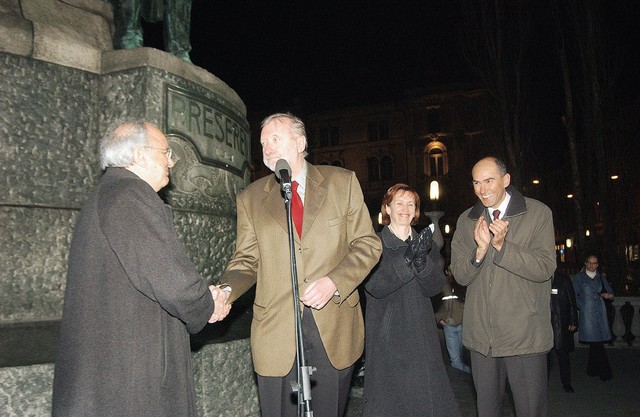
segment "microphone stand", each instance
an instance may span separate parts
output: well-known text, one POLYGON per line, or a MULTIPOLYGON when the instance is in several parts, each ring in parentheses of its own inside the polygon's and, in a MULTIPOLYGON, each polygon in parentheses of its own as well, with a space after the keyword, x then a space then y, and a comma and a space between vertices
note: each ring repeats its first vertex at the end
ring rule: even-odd
POLYGON ((295 324, 296 356, 297 376, 297 381, 291 381, 292 390, 298 393, 298 417, 313 417, 313 412, 311 406, 311 393, 310 376, 316 368, 306 365, 303 336, 302 331, 302 319, 299 305, 300 301, 295 253, 295 246, 293 225, 291 211, 291 183, 283 183, 281 184, 284 197, 288 228, 289 247, 293 294, 293 301, 295 324))

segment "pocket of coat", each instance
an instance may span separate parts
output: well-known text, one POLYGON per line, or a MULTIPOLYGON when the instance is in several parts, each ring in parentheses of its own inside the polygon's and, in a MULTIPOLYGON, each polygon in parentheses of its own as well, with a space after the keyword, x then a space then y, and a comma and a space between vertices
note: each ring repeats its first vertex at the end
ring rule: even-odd
POLYGON ((347 297, 346 301, 350 307, 355 308, 360 302, 360 298, 358 290, 356 290, 352 292, 352 294, 348 297, 347 297))
POLYGON ((169 343, 167 339, 168 335, 167 326, 168 328, 167 318, 164 314, 161 317, 161 341, 162 345, 161 349, 162 359, 162 375, 161 386, 167 386, 170 381, 167 381, 168 377, 168 366, 169 360, 168 358, 169 354, 168 350, 169 346, 169 343))
POLYGON ((266 308, 257 304, 254 303, 253 308, 253 319, 259 321, 261 321, 264 317, 266 310, 266 308))

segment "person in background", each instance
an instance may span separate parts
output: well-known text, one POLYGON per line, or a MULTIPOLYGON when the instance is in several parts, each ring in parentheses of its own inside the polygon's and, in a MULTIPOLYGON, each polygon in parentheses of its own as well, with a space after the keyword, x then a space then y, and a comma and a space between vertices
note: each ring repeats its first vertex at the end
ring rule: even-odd
POLYGON ((551 297, 551 319, 554 336, 554 345, 553 349, 558 360, 560 376, 564 391, 568 393, 575 392, 571 382, 571 368, 569 355, 574 349, 574 332, 576 331, 578 323, 578 316, 576 300, 572 282, 570 278, 558 269, 556 269, 552 282, 551 297))
POLYGON ((237 232, 236 251, 219 281, 231 284, 231 302, 256 284, 251 335, 252 358, 257 376, 259 397, 262 417, 298 416, 296 395, 292 394, 291 383, 297 379, 294 307, 302 310, 302 330, 307 364, 317 369, 311 376, 311 407, 316 416, 341 417, 346 408, 354 365, 364 350, 364 327, 358 287, 378 261, 381 253, 381 242, 375 234, 359 183, 354 172, 339 167, 309 164, 306 160, 307 140, 304 123, 291 113, 277 113, 263 119, 260 139, 264 163, 273 172, 278 160, 285 159, 291 169, 292 189, 292 211, 300 303, 293 305, 288 226, 281 188, 273 174, 255 181, 237 196, 237 232), (300 204, 300 217, 296 217, 294 204, 300 204))
POLYGON ((452 242, 451 269, 458 283, 467 286, 463 324, 463 343, 470 351, 473 379, 477 394, 478 417, 500 417, 503 413, 502 401, 508 379, 518 417, 548 416, 547 373, 547 355, 553 345, 550 311, 551 278, 556 267, 555 237, 551 210, 539 201, 525 197, 510 184, 510 176, 503 161, 492 156, 477 161, 472 170, 473 189, 479 201, 459 216, 452 242))
POLYGON ((407 417, 416 416, 459 416, 459 410, 444 365, 430 297, 439 293, 446 278, 437 263, 437 249, 432 250, 432 226, 426 228, 418 235, 411 226, 418 220, 420 213, 420 200, 417 192, 404 184, 396 184, 387 190, 382 201, 382 221, 385 226, 378 234, 383 244, 381 260, 364 284, 367 302, 366 315, 366 369, 364 381, 364 399, 363 412, 364 417, 399 416, 407 417))
POLYGON ((605 276, 598 271, 598 257, 590 254, 586 259, 584 268, 572 278, 579 314, 579 342, 589 344, 587 375, 594 377, 597 376, 604 381, 612 380, 613 376, 604 344, 611 339, 611 334, 604 300, 613 300, 614 296, 613 291, 605 276))
POLYGON ((465 364, 463 358, 462 327, 464 304, 464 287, 460 286, 455 280, 449 268, 445 268, 445 275, 448 277, 444 284, 441 295, 442 299, 436 312, 436 319, 439 325, 443 327, 444 338, 450 361, 451 367, 467 373, 471 373, 471 369, 469 365, 465 364))
POLYGON ((174 227, 172 210, 156 193, 169 183, 169 169, 173 167, 172 152, 165 135, 155 126, 140 120, 128 120, 113 126, 100 142, 100 163, 105 172, 79 214, 70 249, 64 305, 53 383, 52 413, 55 417, 119 416, 197 416, 192 370, 189 333, 197 333, 207 324, 223 319, 228 314, 227 293, 217 287, 209 286, 189 259, 174 227))

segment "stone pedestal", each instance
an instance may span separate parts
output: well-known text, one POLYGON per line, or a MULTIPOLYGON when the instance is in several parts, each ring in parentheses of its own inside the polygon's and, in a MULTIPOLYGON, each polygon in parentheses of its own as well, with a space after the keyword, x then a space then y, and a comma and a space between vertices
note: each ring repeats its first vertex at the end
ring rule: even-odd
MULTIPOLYGON (((64 294, 68 251, 77 214, 101 174, 97 156, 98 140, 111 122, 124 117, 142 117, 164 129, 177 158, 170 185, 161 196, 174 207, 177 230, 196 266, 213 283, 233 253, 235 242, 235 194, 249 183, 250 134, 243 102, 229 86, 210 73, 162 51, 148 48, 114 51, 111 46, 112 24, 111 4, 105 0, 0 0, 0 189, 0 395, 2 415, 49 415, 53 361, 64 294)), ((248 320, 240 320, 239 329, 231 323, 208 329, 193 359, 199 390, 198 405, 202 416, 235 416, 257 414, 257 398, 248 345, 248 320), (230 378, 235 384, 222 386, 230 378), (217 335, 224 329, 224 341, 217 335)))

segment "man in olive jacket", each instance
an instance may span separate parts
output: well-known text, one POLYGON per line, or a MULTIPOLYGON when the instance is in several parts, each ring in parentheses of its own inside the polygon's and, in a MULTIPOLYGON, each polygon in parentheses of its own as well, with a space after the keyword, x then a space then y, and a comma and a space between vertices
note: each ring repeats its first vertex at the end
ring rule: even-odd
POLYGON ((468 286, 466 297, 463 324, 463 343, 470 350, 474 383, 476 388, 479 417, 494 417, 502 415, 502 400, 507 377, 512 391, 518 417, 533 416, 548 416, 546 356, 554 344, 550 316, 551 278, 556 267, 553 220, 551 210, 539 201, 523 197, 510 183, 510 177, 503 162, 490 156, 479 161, 472 170, 473 188, 479 201, 459 217, 452 243, 452 256, 451 269, 459 284, 468 286))
POLYGON ((202 329, 206 324, 224 318, 229 311, 225 292, 206 283, 189 260, 174 228, 172 211, 156 193, 169 182, 169 170, 173 165, 167 139, 158 128, 143 121, 133 120, 119 125, 104 137, 100 144, 101 164, 106 171, 80 213, 71 245, 63 315, 58 346, 53 387, 52 412, 53 417, 124 416, 175 417, 196 415, 189 335, 202 329))
POLYGON ((236 251, 220 281, 231 284, 230 302, 257 283, 253 312, 251 343, 254 367, 257 374, 262 417, 297 416, 297 406, 292 400, 291 382, 296 380, 295 359, 296 355, 294 306, 302 310, 302 324, 307 364, 318 369, 311 375, 312 406, 317 415, 341 417, 344 412, 351 382, 352 367, 364 350, 364 326, 357 288, 378 261, 381 253, 381 243, 374 231, 360 186, 354 173, 338 167, 311 165, 305 161, 307 142, 304 123, 298 118, 286 112, 268 116, 262 123, 261 141, 264 164, 273 171, 278 160, 285 159, 291 168, 291 178, 305 206, 301 228, 293 231, 300 299, 295 305, 292 293, 287 216, 280 187, 273 175, 262 178, 249 185, 237 198, 237 234, 236 251))

